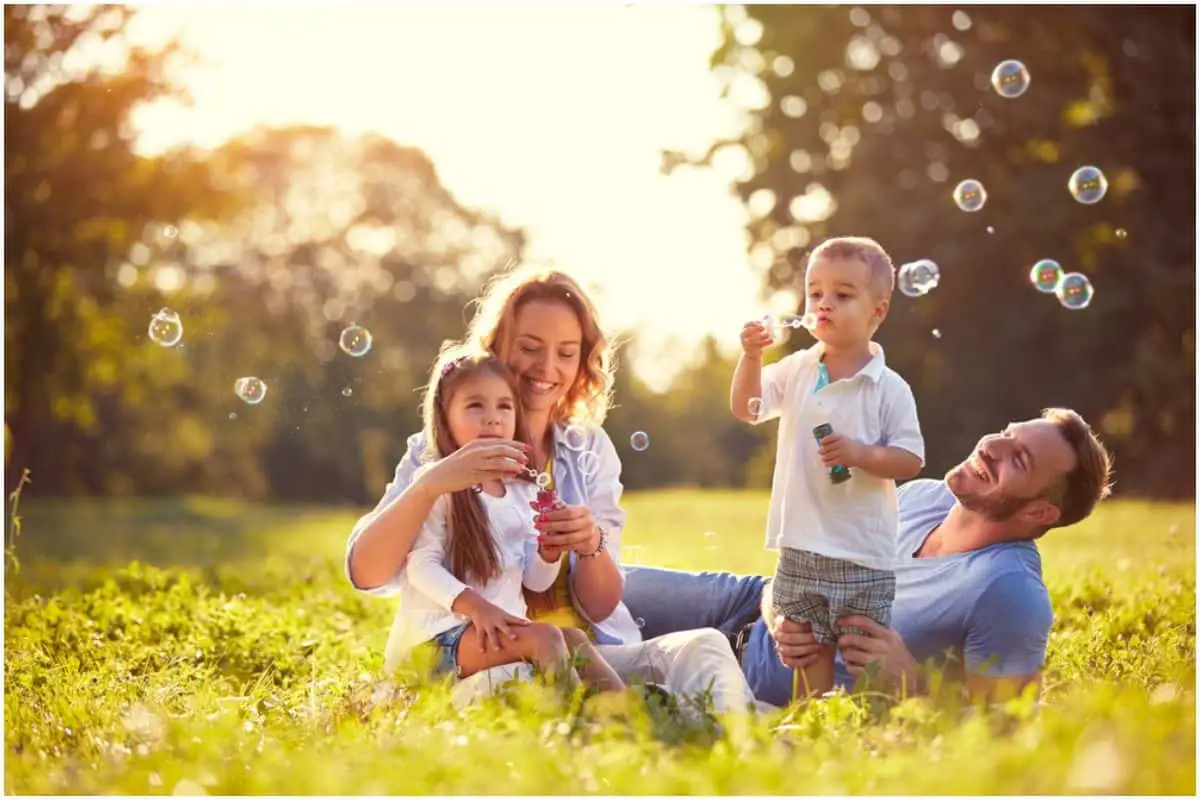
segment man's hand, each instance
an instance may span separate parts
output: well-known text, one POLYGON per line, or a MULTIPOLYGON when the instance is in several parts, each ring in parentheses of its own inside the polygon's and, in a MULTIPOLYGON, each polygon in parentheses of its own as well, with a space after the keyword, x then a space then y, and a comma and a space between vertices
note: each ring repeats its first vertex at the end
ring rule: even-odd
POLYGON ((872 664, 877 665, 880 677, 886 684, 897 687, 904 685, 912 691, 916 686, 918 664, 899 635, 893 630, 863 616, 852 615, 838 618, 839 625, 845 627, 855 627, 863 630, 866 635, 846 634, 839 638, 838 645, 848 671, 856 678, 872 664))
POLYGON ((837 465, 849 467, 860 467, 866 452, 867 445, 851 437, 835 433, 824 437, 821 441, 819 447, 819 453, 823 464, 827 469, 837 465))
POLYGON ((794 669, 804 669, 815 663, 822 648, 813 635, 810 624, 806 622, 797 622, 789 620, 771 608, 764 611, 764 618, 770 635, 775 642, 778 655, 783 664, 794 669))

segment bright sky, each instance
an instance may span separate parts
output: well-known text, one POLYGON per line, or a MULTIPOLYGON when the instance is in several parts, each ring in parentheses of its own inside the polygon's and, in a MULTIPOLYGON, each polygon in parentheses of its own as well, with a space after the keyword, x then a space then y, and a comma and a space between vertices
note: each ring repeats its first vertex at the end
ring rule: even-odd
POLYGON ((734 348, 742 322, 763 309, 746 252, 745 210, 731 189, 730 171, 684 169, 666 177, 659 173, 662 148, 696 151, 737 130, 738 111, 721 99, 707 62, 719 39, 718 12, 710 7, 665 6, 536 7, 306 6, 292 4, 243 6, 144 6, 135 31, 150 39, 179 31, 204 62, 184 79, 194 95, 194 107, 163 106, 146 109, 137 119, 143 150, 153 151, 186 139, 211 147, 258 124, 333 124, 352 134, 372 130, 429 153, 444 184, 466 205, 489 210, 529 231, 531 259, 548 259, 600 290, 596 299, 607 326, 637 326, 642 332, 633 345, 643 353, 634 369, 660 388, 706 333, 714 332, 725 347, 734 348), (672 335, 683 340, 666 348, 672 335))

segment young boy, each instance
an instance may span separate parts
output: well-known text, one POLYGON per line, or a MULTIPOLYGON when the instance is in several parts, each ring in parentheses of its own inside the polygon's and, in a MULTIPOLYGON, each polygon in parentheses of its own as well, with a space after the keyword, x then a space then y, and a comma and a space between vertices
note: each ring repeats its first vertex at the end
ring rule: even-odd
POLYGON ((731 409, 735 417, 753 423, 781 418, 768 520, 767 547, 781 551, 771 592, 775 608, 791 619, 810 623, 815 637, 822 645, 821 660, 798 676, 797 688, 812 696, 832 689, 835 648, 838 636, 855 630, 837 625, 839 616, 862 614, 888 627, 895 587, 897 512, 895 480, 915 477, 923 467, 924 449, 913 393, 907 383, 885 364, 883 349, 871 339, 886 317, 895 280, 894 265, 882 246, 867 237, 844 237, 825 241, 811 253, 805 275, 807 324, 818 343, 763 369, 762 352, 773 340, 762 321, 747 322, 741 336, 743 350, 731 382, 731 409))

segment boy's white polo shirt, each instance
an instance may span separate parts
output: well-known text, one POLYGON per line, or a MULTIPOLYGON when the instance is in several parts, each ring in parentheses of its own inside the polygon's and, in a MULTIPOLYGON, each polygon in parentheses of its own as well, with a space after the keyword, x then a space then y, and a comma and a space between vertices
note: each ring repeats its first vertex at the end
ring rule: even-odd
POLYGON ((869 444, 899 447, 924 460, 924 449, 914 396, 906 381, 886 365, 882 346, 870 342, 871 360, 853 377, 832 382, 814 394, 825 344, 819 342, 762 369, 762 407, 757 423, 780 417, 776 457, 767 527, 767 547, 805 550, 879 569, 893 568, 898 517, 895 481, 882 479, 851 467, 852 479, 834 486, 820 459, 813 427, 829 422, 835 432, 869 444))

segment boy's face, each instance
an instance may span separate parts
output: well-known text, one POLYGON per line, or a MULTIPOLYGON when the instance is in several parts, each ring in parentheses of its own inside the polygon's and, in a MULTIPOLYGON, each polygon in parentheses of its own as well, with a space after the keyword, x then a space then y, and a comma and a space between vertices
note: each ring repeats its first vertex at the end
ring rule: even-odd
POLYGON ((862 344, 868 341, 884 318, 889 304, 886 299, 880 299, 871 280, 871 270, 865 262, 855 259, 821 258, 811 264, 805 274, 806 311, 815 316, 814 336, 825 344, 843 348, 862 344))

